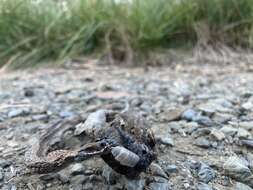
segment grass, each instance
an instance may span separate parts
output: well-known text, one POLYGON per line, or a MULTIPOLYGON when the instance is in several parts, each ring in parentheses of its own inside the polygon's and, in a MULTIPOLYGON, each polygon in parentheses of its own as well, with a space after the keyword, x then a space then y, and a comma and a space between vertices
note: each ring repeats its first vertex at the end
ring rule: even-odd
POLYGON ((116 54, 133 52, 136 55, 146 54, 157 49, 181 48, 192 47, 200 41, 205 41, 209 43, 221 42, 229 46, 238 46, 246 48, 253 48, 253 0, 149 0, 132 0, 132 3, 116 3, 112 0, 68 0, 62 1, 58 0, 0 0, 0 66, 7 64, 17 67, 25 67, 53 60, 63 60, 67 57, 81 56, 87 54, 95 53, 98 55, 116 52, 116 54))

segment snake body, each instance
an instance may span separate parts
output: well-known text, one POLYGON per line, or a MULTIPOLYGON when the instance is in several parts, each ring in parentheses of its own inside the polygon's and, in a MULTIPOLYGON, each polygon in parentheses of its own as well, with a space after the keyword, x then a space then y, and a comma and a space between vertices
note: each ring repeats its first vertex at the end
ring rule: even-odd
MULTIPOLYGON (((26 163, 28 168, 37 173, 46 173, 58 170, 76 161, 82 161, 91 157, 98 155, 111 167, 116 171, 129 177, 136 176, 141 172, 146 170, 146 169, 155 158, 154 154, 152 150, 155 143, 152 135, 141 118, 128 114, 105 112, 106 120, 101 125, 103 126, 97 127, 96 125, 92 125, 92 121, 87 118, 86 123, 90 126, 85 126, 89 133, 90 141, 79 147, 70 150, 66 149, 56 149, 54 145, 63 140, 64 133, 69 130, 74 130, 76 126, 80 126, 81 119, 79 118, 70 119, 65 121, 60 121, 48 129, 44 135, 42 135, 38 142, 34 143, 31 148, 26 154, 26 163)), ((97 118, 93 114, 91 118, 97 118)), ((98 113, 101 115, 101 109, 98 113)))

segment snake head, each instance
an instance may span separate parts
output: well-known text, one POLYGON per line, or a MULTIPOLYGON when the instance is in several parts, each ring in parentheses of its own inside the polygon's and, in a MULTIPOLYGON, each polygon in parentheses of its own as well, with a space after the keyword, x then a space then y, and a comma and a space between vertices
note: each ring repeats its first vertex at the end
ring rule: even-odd
POLYGON ((98 141, 86 144, 82 147, 79 150, 76 156, 75 160, 78 161, 82 161, 90 157, 99 155, 106 154, 111 151, 111 148, 117 144, 112 140, 106 139, 101 139, 103 140, 98 140, 98 141))

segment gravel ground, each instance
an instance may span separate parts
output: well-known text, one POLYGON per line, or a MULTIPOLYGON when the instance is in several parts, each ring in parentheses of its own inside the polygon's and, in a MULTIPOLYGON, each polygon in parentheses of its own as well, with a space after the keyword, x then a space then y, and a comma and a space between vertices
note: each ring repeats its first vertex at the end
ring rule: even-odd
POLYGON ((41 69, 34 71, 19 71, 8 73, 1 73, 0 80, 0 189, 7 190, 26 189, 30 190, 55 189, 71 189, 75 190, 88 189, 106 189, 115 190, 119 189, 136 190, 148 189, 153 190, 236 190, 252 190, 253 184, 253 81, 252 72, 243 65, 233 64, 224 66, 206 64, 198 65, 185 65, 179 64, 173 67, 137 68, 125 68, 113 66, 101 66, 94 64, 85 64, 81 67, 41 69), (25 174, 24 157, 25 153, 45 129, 49 127, 58 120, 78 115, 86 118, 88 113, 101 108, 108 108, 118 110, 124 109, 127 101, 133 110, 134 109, 145 116, 151 124, 157 140, 158 158, 150 167, 148 171, 135 180, 129 180, 112 171, 103 161, 98 158, 91 159, 81 163, 75 163, 56 173, 40 175, 36 174, 25 174))

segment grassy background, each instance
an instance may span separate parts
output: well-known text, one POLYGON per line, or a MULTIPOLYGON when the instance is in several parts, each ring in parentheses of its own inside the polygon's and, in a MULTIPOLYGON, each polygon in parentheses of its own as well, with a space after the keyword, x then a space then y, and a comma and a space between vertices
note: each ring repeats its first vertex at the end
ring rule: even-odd
POLYGON ((253 0, 154 0, 132 0, 132 3, 116 3, 112 0, 30 0, 0 0, 0 66, 7 64, 12 64, 18 67, 25 67, 53 60, 63 60, 67 57, 73 57, 93 53, 97 53, 101 55, 115 52, 117 55, 123 52, 133 52, 137 55, 145 54, 156 49, 181 48, 192 47, 199 43, 207 44, 221 42, 229 46, 236 47, 253 48, 253 0))

